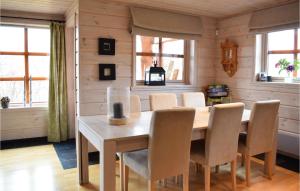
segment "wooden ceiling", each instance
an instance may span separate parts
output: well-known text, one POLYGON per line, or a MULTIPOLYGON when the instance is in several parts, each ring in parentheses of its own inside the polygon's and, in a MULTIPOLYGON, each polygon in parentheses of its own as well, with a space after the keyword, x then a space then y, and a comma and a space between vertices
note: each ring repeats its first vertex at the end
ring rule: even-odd
MULTIPOLYGON (((198 15, 202 15, 209 16, 217 18, 223 18, 260 9, 290 2, 296 0, 113 0, 115 1, 133 5, 150 7, 169 10, 179 12, 183 12, 198 15)), ((35 12, 57 14, 63 14, 71 5, 74 0, 0 0, 1 9, 10 10, 24 11, 29 12, 35 12)), ((85 0, 80 0, 83 4, 85 0)), ((103 0, 106 1, 111 1, 109 0, 103 0)))
POLYGON ((66 11, 71 5, 74 0, 0 0, 1 9, 7 10, 11 10, 29 12, 33 12, 53 14, 64 14, 66 11))
POLYGON ((184 12, 192 14, 199 15, 209 16, 217 18, 224 18, 243 13, 252 12, 250 11, 261 9, 291 2, 296 0, 117 0, 115 1, 128 3, 133 4, 139 6, 144 6, 170 10, 184 12))

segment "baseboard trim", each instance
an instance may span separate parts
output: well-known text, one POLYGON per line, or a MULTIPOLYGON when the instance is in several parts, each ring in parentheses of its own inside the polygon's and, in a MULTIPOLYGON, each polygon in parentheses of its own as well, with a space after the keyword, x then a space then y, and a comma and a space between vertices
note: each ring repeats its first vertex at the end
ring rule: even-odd
POLYGON ((278 153, 285 156, 299 160, 300 160, 300 157, 296 155, 289 153, 279 150, 277 150, 277 154, 278 153))
POLYGON ((0 150, 10 149, 21 148, 35 146, 45 145, 52 144, 47 141, 47 137, 36 137, 34 138, 18 139, 14 140, 10 140, 0 141, 0 150))

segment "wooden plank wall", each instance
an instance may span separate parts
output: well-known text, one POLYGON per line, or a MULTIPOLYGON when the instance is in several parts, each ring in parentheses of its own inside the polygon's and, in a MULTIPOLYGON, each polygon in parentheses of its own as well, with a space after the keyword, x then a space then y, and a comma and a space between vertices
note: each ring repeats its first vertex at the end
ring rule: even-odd
POLYGON ((280 131, 291 133, 299 137, 300 124, 299 121, 299 105, 300 85, 298 84, 263 83, 256 82, 253 80, 255 63, 254 59, 255 55, 255 34, 248 34, 248 23, 250 18, 249 14, 239 16, 218 21, 217 53, 217 61, 215 66, 216 72, 216 82, 228 84, 232 92, 233 101, 243 101, 249 109, 256 100, 280 99, 281 103, 279 112, 280 120, 280 131), (238 72, 230 79, 223 70, 220 60, 221 60, 221 52, 220 43, 224 41, 227 38, 235 42, 239 45, 238 52, 238 72))
POLYGON ((42 137, 47 136, 48 118, 48 107, 40 107, 36 108, 16 108, 4 109, 0 109, 0 141, 9 140, 20 139, 38 137, 42 137))
MULTIPOLYGON (((79 80, 80 94, 79 98, 80 106, 80 115, 85 115, 106 114, 106 88, 109 86, 131 86, 133 65, 132 42, 132 37, 128 30, 130 21, 129 6, 125 4, 96 0, 85 0, 79 2, 79 20, 80 52, 79 80), (116 56, 103 56, 98 55, 98 37, 116 38, 116 56), (115 63, 117 71, 117 81, 99 81, 98 66, 99 63, 115 63)), ((215 44, 215 38, 216 20, 208 17, 203 17, 205 31, 198 43, 197 54, 197 83, 192 87, 182 87, 140 88, 132 88, 132 93, 140 95, 142 100, 142 110, 149 110, 149 105, 148 94, 154 92, 176 92, 180 100, 180 93, 186 91, 198 91, 214 81, 215 44)))
POLYGON ((76 121, 75 116, 75 109, 76 105, 75 98, 75 31, 76 23, 75 19, 76 19, 75 15, 78 10, 78 1, 74 1, 73 3, 66 12, 65 15, 65 19, 66 47, 66 56, 67 74, 67 78, 68 100, 68 120, 69 134, 69 138, 74 138, 75 136, 75 125, 76 121))

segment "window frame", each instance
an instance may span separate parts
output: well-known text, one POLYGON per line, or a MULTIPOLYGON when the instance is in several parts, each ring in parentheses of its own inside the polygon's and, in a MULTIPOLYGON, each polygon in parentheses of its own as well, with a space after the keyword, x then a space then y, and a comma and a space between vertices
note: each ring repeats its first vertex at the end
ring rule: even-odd
MULTIPOLYGON (((254 57, 260 57, 260 59, 259 60, 255 60, 261 62, 260 67, 260 72, 264 72, 268 73, 268 69, 269 65, 268 60, 268 56, 271 54, 293 54, 293 55, 295 59, 300 59, 300 58, 298 58, 298 54, 300 54, 300 49, 298 49, 298 42, 300 37, 298 34, 298 29, 300 29, 300 28, 295 28, 291 29, 286 29, 277 31, 273 31, 259 34, 257 34, 255 38, 256 42, 257 42, 258 35, 261 35, 261 43, 259 48, 262 50, 259 52, 256 50, 256 56, 254 57), (272 32, 278 32, 283 31, 286 30, 293 30, 294 34, 294 43, 293 50, 269 50, 268 47, 268 34, 272 32)), ((275 81, 283 81, 285 77, 272 76, 272 79, 275 81)), ((300 78, 300 77, 297 77, 296 81, 298 81, 300 78)), ((255 47, 257 48, 257 44, 255 47)), ((299 69, 298 74, 300 71, 299 69)))
MULTIPOLYGON (((51 54, 44 52, 29 52, 28 47, 28 28, 39 28, 44 29, 45 27, 30 26, 16 25, 0 24, 0 26, 16 27, 20 27, 24 29, 24 52, 6 51, 0 51, 0 55, 11 56, 18 56, 16 55, 24 56, 24 58, 25 72, 24 77, 0 77, 0 81, 24 81, 25 101, 24 105, 25 104, 30 104, 30 99, 31 101, 30 95, 30 80, 35 81, 44 81, 49 80, 49 78, 43 76, 31 77, 29 73, 29 56, 48 56, 51 54)), ((36 103, 47 103, 45 102, 33 102, 36 103)))
MULTIPOLYGON (((166 55, 170 57, 175 57, 181 54, 168 54, 162 53, 162 47, 161 41, 162 43, 162 38, 167 38, 169 37, 154 36, 158 38, 159 38, 159 53, 136 52, 136 37, 137 35, 142 36, 147 36, 145 35, 135 34, 133 39, 133 74, 132 85, 134 86, 138 85, 139 86, 143 86, 144 84, 144 80, 136 80, 136 56, 143 56, 143 54, 148 54, 145 56, 158 56, 160 60, 159 61, 159 65, 160 67, 162 57, 164 57, 160 55, 166 55)), ((189 40, 177 38, 177 39, 184 40, 184 52, 183 57, 184 61, 182 77, 182 80, 166 80, 166 85, 189 85, 191 84, 189 75, 191 60, 191 40, 189 40)))

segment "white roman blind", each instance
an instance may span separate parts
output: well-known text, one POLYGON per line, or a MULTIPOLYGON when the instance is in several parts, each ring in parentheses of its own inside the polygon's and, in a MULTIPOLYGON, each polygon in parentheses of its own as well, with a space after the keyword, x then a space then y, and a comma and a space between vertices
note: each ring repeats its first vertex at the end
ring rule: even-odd
POLYGON ((292 3, 275 7, 257 11, 253 12, 252 16, 250 20, 249 25, 250 32, 258 33, 275 31, 280 30, 295 28, 299 28, 299 2, 294 2, 292 3))
POLYGON ((202 33, 203 29, 201 18, 197 16, 186 15, 164 11, 142 8, 134 7, 130 8, 132 19, 130 28, 132 34, 137 34, 147 36, 155 36, 175 38, 186 39, 196 39, 200 37, 202 33))

